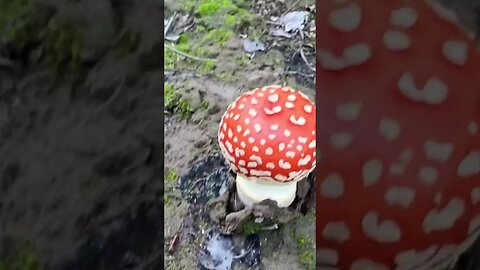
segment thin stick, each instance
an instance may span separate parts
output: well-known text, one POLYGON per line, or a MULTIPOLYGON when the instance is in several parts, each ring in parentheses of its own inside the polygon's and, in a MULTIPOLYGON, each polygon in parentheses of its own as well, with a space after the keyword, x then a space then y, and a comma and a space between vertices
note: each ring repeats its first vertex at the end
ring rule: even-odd
POLYGON ((297 0, 281 15, 284 16, 289 12, 290 12, 291 9, 297 5, 300 1, 301 0, 297 0))
POLYGON ((172 24, 174 19, 176 16, 176 11, 170 18, 165 27, 164 32, 164 36, 166 36, 169 31, 170 28, 172 24))
POLYGON ((303 49, 300 49, 300 53, 303 60, 310 70, 314 71, 315 73, 316 69, 317 68, 312 67, 311 65, 306 58, 305 53, 304 55, 303 49))
POLYGON ((165 48, 166 48, 178 54, 191 59, 204 62, 208 61, 217 62, 217 60, 216 59, 202 58, 191 55, 181 51, 169 45, 165 44, 165 48))

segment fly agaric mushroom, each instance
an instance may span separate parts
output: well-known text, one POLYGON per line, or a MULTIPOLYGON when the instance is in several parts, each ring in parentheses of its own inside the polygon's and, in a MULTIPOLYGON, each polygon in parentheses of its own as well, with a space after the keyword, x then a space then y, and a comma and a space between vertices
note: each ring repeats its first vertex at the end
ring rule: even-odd
POLYGON ((293 201, 296 194, 297 182, 303 179, 314 169, 316 156, 315 123, 316 107, 306 95, 291 88, 272 85, 255 89, 240 96, 228 107, 222 118, 218 134, 218 141, 222 152, 230 166, 237 173, 236 180, 237 194, 246 207, 250 207, 253 203, 268 199, 275 201, 279 207, 288 207, 293 201))
POLYGON ((318 128, 320 162, 316 170, 317 190, 317 262, 321 269, 359 270, 418 269, 442 269, 455 262, 480 234, 480 133, 477 126, 480 121, 480 54, 475 43, 460 27, 452 14, 431 1, 374 0, 318 1, 317 50, 317 76, 319 101, 318 128))

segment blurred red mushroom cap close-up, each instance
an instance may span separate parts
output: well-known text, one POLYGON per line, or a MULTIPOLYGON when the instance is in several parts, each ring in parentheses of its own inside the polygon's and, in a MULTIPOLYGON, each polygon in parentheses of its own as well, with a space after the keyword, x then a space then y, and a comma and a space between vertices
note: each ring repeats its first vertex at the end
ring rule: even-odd
POLYGON ((316 158, 316 144, 315 121, 316 109, 314 103, 304 94, 289 87, 271 85, 255 89, 242 95, 229 105, 221 121, 218 133, 218 140, 222 153, 232 169, 236 174, 236 187, 239 198, 248 207, 267 199, 275 201, 279 207, 287 207, 294 201, 297 188, 297 182, 307 177, 310 172, 315 168, 316 158))
POLYGON ((480 235, 480 134, 478 127, 480 120, 480 48, 473 38, 459 23, 455 15, 435 1, 370 0, 344 1, 326 0, 317 2, 317 39, 318 153, 319 157, 316 174, 317 188, 317 269, 362 270, 388 270, 449 269, 480 235))

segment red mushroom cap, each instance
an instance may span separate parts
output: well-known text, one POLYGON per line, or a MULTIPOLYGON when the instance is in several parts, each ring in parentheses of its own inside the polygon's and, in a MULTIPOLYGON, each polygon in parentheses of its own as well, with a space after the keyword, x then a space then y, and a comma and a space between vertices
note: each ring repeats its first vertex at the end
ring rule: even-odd
POLYGON ((281 182, 299 181, 314 169, 316 156, 315 121, 316 108, 313 102, 304 94, 291 88, 272 85, 255 89, 240 96, 228 107, 221 121, 218 136, 218 141, 222 152, 233 170, 243 174, 250 178, 256 178, 281 182))
POLYGON ((327 1, 318 1, 317 50, 317 76, 319 99, 319 150, 322 154, 316 171, 317 187, 317 260, 323 266, 341 270, 380 269, 442 269, 468 247, 480 234, 480 134, 477 129, 480 121, 480 54, 476 45, 452 18, 430 1, 373 0, 327 1))

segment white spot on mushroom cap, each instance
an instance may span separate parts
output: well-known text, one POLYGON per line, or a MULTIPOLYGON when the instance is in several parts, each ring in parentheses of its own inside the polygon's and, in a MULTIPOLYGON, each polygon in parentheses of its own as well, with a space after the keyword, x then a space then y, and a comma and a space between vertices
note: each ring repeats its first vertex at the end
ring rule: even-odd
POLYGON ((295 125, 302 126, 306 124, 306 119, 304 117, 300 116, 296 117, 293 115, 291 115, 289 119, 291 123, 295 125))
POLYGON ((308 105, 304 105, 304 107, 303 107, 305 112, 307 113, 311 113, 313 110, 313 106, 311 105, 306 104, 308 105))
POLYGON ((268 96, 267 99, 269 101, 272 103, 274 103, 278 102, 279 98, 279 95, 277 94, 272 94, 268 96))
POLYGON ((332 53, 325 50, 319 49, 318 55, 320 63, 324 69, 331 70, 340 70, 345 68, 349 66, 355 66, 360 65, 364 63, 369 60, 372 54, 370 46, 366 43, 358 43, 345 48, 343 51, 342 57, 335 57, 332 53))
POLYGON ((409 72, 405 72, 401 77, 398 82, 398 87, 401 93, 406 97, 413 101, 425 103, 431 105, 436 105, 440 104, 445 101, 448 95, 448 88, 446 84, 439 79, 435 77, 428 79, 422 90, 418 88, 415 83, 413 75, 409 72))
POLYGON ((436 182, 438 178, 438 172, 434 167, 428 166, 424 166, 426 167, 422 167, 419 171, 418 178, 419 176, 420 181, 429 186, 436 182))
POLYGON ((478 124, 474 121, 473 121, 469 123, 467 129, 468 133, 472 135, 476 134, 478 130, 478 124))
POLYGON ((226 142, 225 140, 225 145, 227 148, 228 152, 232 153, 234 152, 232 144, 227 140, 226 142))
POLYGON ((257 146, 253 146, 252 149, 253 152, 259 152, 259 147, 257 146))
POLYGON ((270 140, 274 140, 276 137, 276 135, 274 134, 269 134, 268 137, 270 140))
POLYGON ((285 107, 289 109, 290 109, 294 108, 294 104, 292 102, 288 102, 288 100, 285 104, 285 107))
POLYGON ((411 47, 411 41, 407 34, 401 31, 387 30, 383 36, 383 42, 386 47, 391 50, 395 51, 399 51, 407 49, 411 47))
POLYGON ((345 103, 337 106, 336 111, 336 116, 339 120, 346 121, 352 121, 358 119, 359 116, 363 106, 363 103, 359 101, 355 101, 353 102, 345 103))
POLYGON ((278 124, 273 124, 275 125, 271 125, 270 128, 273 132, 274 131, 278 130, 279 126, 278 124))
POLYGON ((332 147, 336 150, 342 150, 350 146, 353 141, 354 138, 352 134, 348 133, 337 133, 330 136, 330 143, 332 147))
POLYGON ((253 96, 250 100, 251 104, 254 105, 258 104, 258 99, 254 97, 253 96))
POLYGON ((417 13, 413 8, 409 7, 403 7, 395 10, 391 13, 390 18, 390 23, 394 25, 395 26, 401 27, 408 28, 412 27, 416 22, 418 18, 418 14, 417 13))
POLYGON ((458 65, 463 65, 466 63, 467 59, 468 50, 468 46, 466 42, 459 40, 448 40, 443 44, 442 48, 442 52, 445 58, 452 63, 458 65))
POLYGON ((345 62, 342 58, 335 57, 332 53, 325 50, 319 49, 318 53, 317 54, 319 61, 322 67, 327 70, 341 70, 345 68, 347 66, 345 62))
POLYGON ((268 108, 264 108, 264 110, 265 114, 269 115, 273 115, 281 112, 282 110, 281 106, 277 106, 273 107, 271 110, 268 108))
POLYGON ((362 166, 362 172, 363 184, 365 187, 370 186, 377 182, 380 178, 382 173, 383 167, 382 163, 380 160, 376 159, 372 159, 368 161, 362 166))
POLYGON ((452 154, 454 149, 454 145, 451 143, 440 142, 433 140, 426 140, 424 144, 424 148, 425 154, 428 159, 434 160, 442 162, 445 162, 450 158, 452 154))
POLYGON ((465 204, 464 200, 460 198, 454 197, 448 203, 442 210, 436 209, 431 210, 426 216, 423 222, 423 230, 427 233, 434 231, 440 231, 449 229, 453 227, 455 223, 463 214, 465 210, 465 204))
POLYGON ((282 159, 281 158, 278 162, 279 167, 286 170, 291 169, 291 164, 289 162, 282 159))
POLYGON ((252 137, 250 137, 247 139, 250 144, 251 142, 251 144, 255 142, 255 139, 252 137))
POLYGON ((295 152, 291 151, 287 151, 285 155, 286 157, 290 158, 294 158, 295 156, 295 152))
POLYGON ((320 186, 321 194, 324 198, 334 199, 339 197, 343 195, 344 189, 344 183, 342 177, 338 174, 334 173, 329 175, 322 181, 322 182, 320 186))
POLYGON ((480 228, 480 215, 477 215, 470 221, 469 226, 468 233, 471 234, 472 234, 480 228))
POLYGON ((286 129, 284 130, 284 134, 286 137, 290 137, 291 133, 290 130, 286 129))
POLYGON ((245 151, 244 150, 237 147, 236 149, 235 147, 235 155, 237 158, 245 155, 245 151))
POLYGON ((250 174, 254 176, 261 177, 271 177, 271 174, 273 174, 269 171, 260 170, 250 169, 250 174))
POLYGON ((269 169, 274 169, 275 168, 275 164, 272 162, 270 162, 266 164, 266 167, 269 169))
POLYGON ((379 125, 379 132, 386 140, 390 142, 394 140, 399 136, 401 129, 399 123, 395 120, 391 118, 384 117, 380 120, 379 125))
POLYGON ((437 251, 438 247, 434 245, 429 247, 423 251, 419 251, 412 249, 402 252, 396 255, 395 260, 396 266, 395 270, 404 270, 415 269, 421 264, 427 261, 437 251))
POLYGON ((299 142, 303 144, 306 144, 308 140, 308 138, 306 137, 299 136, 298 139, 299 142))
POLYGON ((472 189, 471 194, 471 200, 472 204, 475 204, 473 205, 480 203, 480 187, 476 187, 472 189))
POLYGON ((405 187, 391 187, 386 191, 385 196, 384 194, 385 199, 389 205, 399 205, 405 208, 409 208, 414 199, 415 195, 415 191, 411 188, 405 187))
POLYGON ((330 24, 335 28, 341 31, 348 32, 355 30, 359 27, 361 21, 362 13, 360 8, 357 4, 353 3, 343 7, 335 10, 331 12, 328 19, 330 24))
POLYGON ((399 241, 401 236, 401 232, 398 224, 391 220, 387 220, 379 222, 379 214, 373 211, 369 211, 365 216, 362 221, 362 228, 366 236, 381 243, 394 242, 399 241))
POLYGON ((273 148, 269 147, 265 150, 265 154, 268 155, 272 155, 273 153, 273 148))
POLYGON ((311 160, 311 155, 307 155, 304 157, 299 159, 297 163, 298 166, 304 166, 308 164, 311 160))
POLYGON ((362 258, 362 259, 357 260, 352 264, 350 269, 348 270, 388 270, 390 269, 386 266, 378 263, 366 258, 362 258))
POLYGON ((332 240, 342 243, 346 241, 350 238, 350 233, 351 233, 345 222, 332 222, 327 224, 324 228, 322 232, 322 235, 325 239, 332 240))
POLYGON ((256 117, 257 113, 257 111, 252 108, 250 110, 249 108, 248 114, 252 117, 256 117))
POLYGON ((347 64, 348 65, 359 65, 364 63, 370 58, 372 53, 371 52, 370 46, 366 43, 362 43, 354 45, 353 45, 349 47, 346 47, 343 54, 344 58, 344 60, 347 64))
POLYGON ((292 94, 291 94, 287 96, 287 100, 292 102, 296 100, 296 95, 292 94))
POLYGON ((260 145, 265 145, 266 141, 265 139, 261 139, 260 141, 260 145))
POLYGON ((467 155, 460 163, 458 167, 457 172, 458 176, 463 177, 469 177, 474 175, 480 173, 480 151, 472 151, 467 154, 467 155))
POLYGON ((339 259, 339 255, 337 251, 331 249, 321 248, 316 250, 316 257, 317 263, 324 264, 335 265, 338 263, 339 259))
POLYGON ((258 163, 251 161, 247 163, 247 167, 250 168, 256 168, 258 165, 258 163))
POLYGON ((316 147, 316 140, 313 140, 309 143, 308 148, 310 148, 311 149, 316 147))
POLYGON ((276 174, 274 178, 279 181, 284 181, 288 180, 288 177, 285 176, 280 174, 276 174))
POLYGON ((258 134, 262 129, 262 128, 260 124, 256 123, 255 125, 254 123, 254 129, 258 134))

